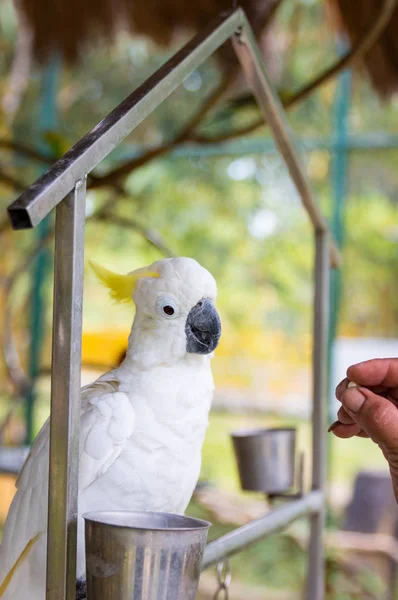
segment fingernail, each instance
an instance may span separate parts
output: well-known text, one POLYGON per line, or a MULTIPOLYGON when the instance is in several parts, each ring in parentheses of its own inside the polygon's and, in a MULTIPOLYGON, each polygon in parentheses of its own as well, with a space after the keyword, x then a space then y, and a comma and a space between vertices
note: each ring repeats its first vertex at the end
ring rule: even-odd
POLYGON ((332 423, 328 429, 328 432, 332 432, 336 427, 342 424, 341 422, 337 420, 337 422, 336 420, 333 424, 332 423))
POLYGON ((360 392, 358 388, 350 388, 343 394, 342 398, 342 402, 343 406, 353 413, 357 413, 361 408, 366 399, 364 395, 360 392))

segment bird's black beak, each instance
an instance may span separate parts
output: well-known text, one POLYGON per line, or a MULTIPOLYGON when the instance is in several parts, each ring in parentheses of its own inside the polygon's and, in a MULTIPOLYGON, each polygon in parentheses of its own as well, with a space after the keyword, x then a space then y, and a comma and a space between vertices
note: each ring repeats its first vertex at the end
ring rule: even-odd
POLYGON ((205 298, 196 304, 189 313, 186 321, 185 330, 187 341, 187 352, 204 355, 213 352, 218 345, 221 334, 221 322, 217 311, 209 298, 205 298))

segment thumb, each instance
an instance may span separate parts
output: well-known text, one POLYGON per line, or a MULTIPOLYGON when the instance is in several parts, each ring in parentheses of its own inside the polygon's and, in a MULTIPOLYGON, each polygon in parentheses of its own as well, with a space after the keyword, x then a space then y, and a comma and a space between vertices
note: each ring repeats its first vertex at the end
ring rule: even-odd
POLYGON ((360 427, 366 432, 373 441, 382 446, 387 450, 398 451, 398 411, 395 405, 389 400, 372 392, 368 389, 363 387, 353 387, 345 390, 341 397, 342 405, 360 427))

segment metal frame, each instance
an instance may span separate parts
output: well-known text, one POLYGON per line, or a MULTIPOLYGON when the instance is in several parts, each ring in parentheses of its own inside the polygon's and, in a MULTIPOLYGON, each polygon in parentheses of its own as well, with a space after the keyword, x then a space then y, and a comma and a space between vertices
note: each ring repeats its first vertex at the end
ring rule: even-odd
POLYGON ((52 384, 50 436, 50 472, 47 563, 47 600, 75 600, 77 490, 78 486, 78 449, 80 402, 81 327, 82 317, 84 236, 86 176, 95 167, 196 69, 230 38, 262 111, 310 218, 315 234, 315 271, 313 384, 312 492, 209 544, 204 555, 204 569, 270 534, 280 530, 297 518, 308 515, 311 521, 307 600, 322 600, 324 595, 323 550, 325 445, 326 427, 326 387, 327 313, 329 266, 339 266, 339 252, 329 234, 326 222, 314 198, 281 105, 268 79, 254 35, 242 8, 222 15, 191 41, 114 110, 17 199, 8 209, 13 229, 24 229, 36 226, 56 207, 52 384))

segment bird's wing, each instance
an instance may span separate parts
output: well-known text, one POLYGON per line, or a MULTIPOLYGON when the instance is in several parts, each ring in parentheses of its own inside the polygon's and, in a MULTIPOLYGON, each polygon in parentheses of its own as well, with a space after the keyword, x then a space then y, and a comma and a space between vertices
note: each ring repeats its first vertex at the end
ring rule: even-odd
POLYGON ((82 395, 82 412, 80 426, 80 461, 79 492, 83 491, 104 473, 114 462, 120 454, 126 441, 130 438, 134 430, 135 414, 128 396, 123 392, 118 391, 119 385, 119 380, 108 375, 95 382, 102 389, 100 394, 98 388, 86 387, 82 395))
MULTIPOLYGON (((80 427, 80 467, 79 492, 83 490, 104 473, 118 457, 124 444, 131 435, 134 428, 134 412, 126 394, 118 391, 119 383, 116 371, 105 375, 95 382, 82 389, 82 407, 80 427)), ((21 562, 27 559, 32 548, 42 535, 46 535, 47 523, 48 471, 49 441, 49 421, 47 421, 38 435, 26 460, 16 484, 17 490, 9 511, 5 525, 0 551, 0 599, 9 582, 16 574, 21 562)))

